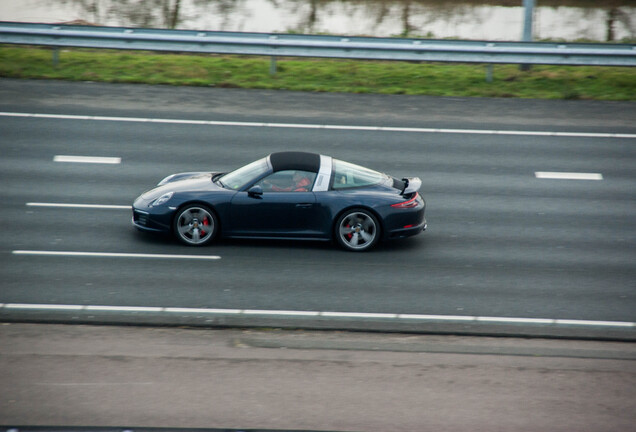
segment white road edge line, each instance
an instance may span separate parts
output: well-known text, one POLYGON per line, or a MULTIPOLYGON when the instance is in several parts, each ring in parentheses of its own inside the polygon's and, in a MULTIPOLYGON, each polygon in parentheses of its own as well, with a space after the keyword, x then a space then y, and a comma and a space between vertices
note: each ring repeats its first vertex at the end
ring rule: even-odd
POLYGON ((172 119, 96 116, 71 115, 32 113, 0 112, 0 117, 11 117, 34 118, 80 120, 97 121, 134 122, 218 126, 251 127, 286 128, 309 129, 348 130, 395 132, 428 133, 459 134, 517 135, 536 136, 571 137, 594 138, 625 138, 632 139, 636 138, 636 134, 612 133, 559 132, 541 131, 498 130, 464 129, 424 128, 345 125, 311 124, 275 123, 216 121, 172 119))
POLYGON ((45 310, 99 312, 140 313, 138 312, 158 313, 171 315, 178 314, 190 314, 211 317, 221 315, 263 316, 335 318, 396 320, 407 321, 423 321, 438 322, 443 321, 496 323, 503 324, 527 324, 557 326, 612 327, 632 329, 636 329, 636 322, 606 321, 534 318, 494 317, 439 315, 344 312, 283 310, 216 309, 212 308, 160 307, 129 306, 85 305, 12 303, 0 304, 0 312, 8 310, 45 310))
POLYGON ((83 204, 61 203, 53 203, 31 202, 27 202, 25 206, 32 207, 59 208, 75 208, 98 209, 106 209, 129 210, 133 209, 131 205, 126 206, 124 205, 112 205, 90 204, 83 204))
POLYGON ((53 159, 54 162, 75 163, 105 164, 121 164, 121 157, 104 157, 82 156, 60 155, 55 155, 53 159))
POLYGON ((592 173, 570 172, 535 172, 535 177, 539 179, 548 179, 571 180, 603 180, 603 175, 600 173, 592 173))
POLYGON ((99 257, 130 258, 145 258, 168 259, 180 259, 203 260, 217 260, 222 258, 217 255, 182 255, 160 254, 125 253, 93 252, 65 251, 53 251, 31 250, 15 250, 11 252, 14 255, 39 256, 48 256, 99 257))

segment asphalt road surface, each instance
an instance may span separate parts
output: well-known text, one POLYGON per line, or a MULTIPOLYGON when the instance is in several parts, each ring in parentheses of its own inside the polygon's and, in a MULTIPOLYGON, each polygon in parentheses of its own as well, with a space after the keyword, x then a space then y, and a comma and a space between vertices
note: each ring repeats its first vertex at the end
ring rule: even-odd
POLYGON ((624 323, 632 336, 636 319, 636 104, 625 102, 506 100, 300 93, 28 81, 0 80, 0 197, 0 304, 94 305, 404 314, 590 321, 624 323), (420 176, 430 230, 414 238, 384 244, 368 254, 347 253, 327 243, 256 241, 222 241, 207 248, 190 249, 169 239, 144 235, 131 227, 129 207, 133 199, 168 174, 184 171, 228 170, 280 150, 305 150, 326 154, 399 176, 420 176), (219 260, 196 260, 127 256, 85 256, 85 252, 126 254, 213 255, 219 260), (63 162, 58 156, 109 157, 96 163, 63 162), (543 173, 573 173, 585 179, 541 179, 543 173), (57 204, 112 206, 95 208, 47 206, 57 204), (41 255, 49 252, 78 252, 79 256, 41 255))

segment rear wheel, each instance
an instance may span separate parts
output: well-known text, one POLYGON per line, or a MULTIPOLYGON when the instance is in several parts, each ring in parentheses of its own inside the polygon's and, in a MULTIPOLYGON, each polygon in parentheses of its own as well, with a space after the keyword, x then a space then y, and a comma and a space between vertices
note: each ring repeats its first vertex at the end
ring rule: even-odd
POLYGON ((360 209, 353 209, 347 211, 341 215, 336 224, 335 229, 335 236, 340 246, 349 251, 365 251, 370 249, 378 242, 380 235, 380 226, 375 216, 366 210, 360 209))
POLYGON ((182 243, 193 246, 202 246, 211 242, 214 238, 217 232, 218 224, 215 213, 205 206, 196 204, 186 206, 179 210, 174 218, 173 229, 175 235, 182 243))

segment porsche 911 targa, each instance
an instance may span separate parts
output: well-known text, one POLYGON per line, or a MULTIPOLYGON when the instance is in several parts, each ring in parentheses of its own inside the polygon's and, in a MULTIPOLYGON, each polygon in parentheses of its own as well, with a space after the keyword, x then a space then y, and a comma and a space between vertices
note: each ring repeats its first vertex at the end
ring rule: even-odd
POLYGON ((426 229, 425 202, 419 191, 422 182, 416 177, 397 179, 385 174, 327 156, 302 152, 279 152, 270 155, 228 173, 218 172, 194 172, 174 174, 165 178, 153 189, 141 195, 133 204, 133 225, 143 231, 173 233, 178 240, 188 245, 199 246, 209 244, 217 237, 321 240, 325 241, 334 240, 344 249, 352 251, 367 251, 380 240, 395 239, 415 235, 426 229))

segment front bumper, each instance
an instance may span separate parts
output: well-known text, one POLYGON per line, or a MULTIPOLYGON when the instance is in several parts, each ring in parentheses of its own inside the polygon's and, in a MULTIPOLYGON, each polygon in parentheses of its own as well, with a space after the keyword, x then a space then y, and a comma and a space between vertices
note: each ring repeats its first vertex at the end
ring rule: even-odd
POLYGON ((145 215, 137 211, 133 211, 133 216, 131 220, 132 225, 136 228, 142 231, 153 232, 165 232, 165 229, 154 228, 150 226, 148 226, 149 224, 147 215, 145 215))
POLYGON ((155 232, 170 232, 173 212, 174 210, 168 207, 159 207, 155 208, 149 207, 144 202, 141 206, 139 202, 135 202, 132 209, 133 213, 131 223, 137 228, 144 231, 155 232))

